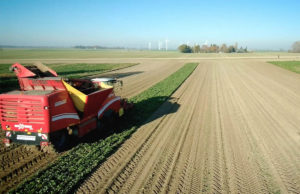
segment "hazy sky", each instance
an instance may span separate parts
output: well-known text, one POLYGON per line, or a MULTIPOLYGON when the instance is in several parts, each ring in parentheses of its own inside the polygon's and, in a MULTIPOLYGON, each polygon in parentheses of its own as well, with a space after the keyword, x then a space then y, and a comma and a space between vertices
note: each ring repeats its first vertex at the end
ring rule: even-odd
POLYGON ((111 1, 105 0, 0 0, 0 45, 45 46, 101 45, 143 48, 148 47, 148 43, 152 42, 152 48, 157 48, 159 41, 169 40, 169 46, 175 48, 181 43, 202 44, 207 41, 208 44, 215 43, 219 44, 223 43, 232 44, 238 42, 240 46, 247 46, 251 49, 289 49, 292 43, 300 39, 300 1, 296 0, 269 1, 257 0, 198 1, 177 1, 165 0, 157 1, 151 0, 147 1, 139 0, 117 0, 111 1))

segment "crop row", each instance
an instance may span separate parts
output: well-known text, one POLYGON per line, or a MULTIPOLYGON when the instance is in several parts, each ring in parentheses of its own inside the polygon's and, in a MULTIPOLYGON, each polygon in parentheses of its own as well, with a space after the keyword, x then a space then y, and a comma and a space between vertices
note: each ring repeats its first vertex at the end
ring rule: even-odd
POLYGON ((82 143, 72 149, 66 154, 62 156, 45 169, 40 171, 17 187, 12 193, 66 193, 73 192, 92 171, 96 168, 109 156, 116 151, 116 150, 142 123, 146 121, 149 117, 187 78, 194 70, 198 64, 193 63, 185 64, 181 69, 180 69, 162 81, 138 95, 129 100, 135 103, 135 108, 126 114, 126 119, 123 119, 121 124, 123 129, 119 133, 115 133, 104 139, 101 139, 93 143, 82 143))

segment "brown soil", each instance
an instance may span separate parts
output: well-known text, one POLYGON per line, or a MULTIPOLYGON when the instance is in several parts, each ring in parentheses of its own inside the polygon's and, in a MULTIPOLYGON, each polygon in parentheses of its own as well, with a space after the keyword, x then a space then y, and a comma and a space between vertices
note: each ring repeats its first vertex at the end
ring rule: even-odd
POLYGON ((203 60, 195 71, 181 87, 174 93, 173 97, 180 106, 178 110, 174 103, 165 103, 153 116, 154 120, 144 125, 114 154, 93 173, 76 192, 81 193, 103 193, 107 192, 128 193, 253 193, 299 193, 300 187, 300 75, 258 60, 203 60))
POLYGON ((18 146, 14 143, 12 146, 7 148, 4 152, 1 152, 0 159, 1 166, 0 170, 0 193, 5 192, 15 187, 19 183, 23 181, 28 177, 47 165, 54 159, 59 155, 55 153, 45 153, 39 150, 34 146, 23 146, 25 145, 18 146))

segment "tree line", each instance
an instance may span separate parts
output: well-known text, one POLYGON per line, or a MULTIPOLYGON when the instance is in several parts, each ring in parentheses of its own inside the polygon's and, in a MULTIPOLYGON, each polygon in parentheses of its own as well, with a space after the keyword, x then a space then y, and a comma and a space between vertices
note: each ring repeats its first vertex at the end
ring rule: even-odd
POLYGON ((237 44, 228 46, 225 44, 221 44, 223 45, 219 46, 215 44, 207 45, 202 45, 200 48, 200 45, 198 45, 190 46, 186 44, 183 44, 178 47, 178 50, 183 53, 217 53, 221 52, 226 53, 231 53, 235 52, 240 53, 246 53, 248 52, 247 47, 243 48, 243 47, 238 48, 237 44))

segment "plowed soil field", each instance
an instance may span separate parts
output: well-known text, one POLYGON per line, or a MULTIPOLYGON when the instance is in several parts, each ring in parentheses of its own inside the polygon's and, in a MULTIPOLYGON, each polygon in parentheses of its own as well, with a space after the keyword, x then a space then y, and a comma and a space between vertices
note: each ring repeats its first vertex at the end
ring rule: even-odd
POLYGON ((195 71, 177 91, 172 95, 172 101, 176 101, 179 106, 174 103, 166 103, 129 139, 122 146, 117 152, 107 159, 78 189, 77 193, 141 193, 269 193, 300 193, 300 75, 258 60, 248 59, 226 60, 202 60, 195 71))

